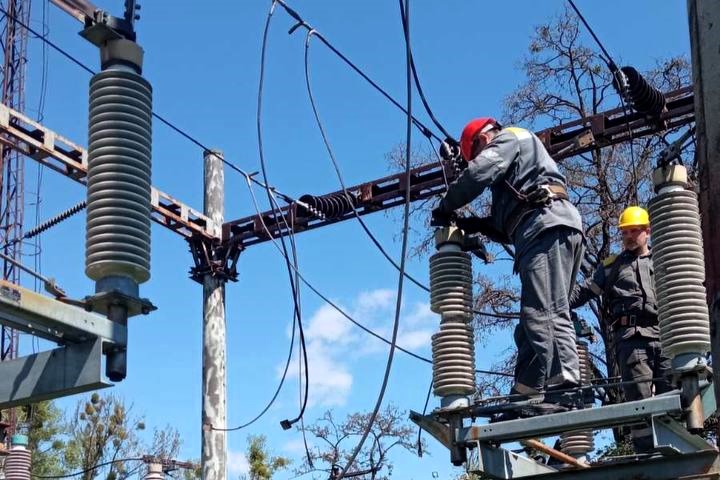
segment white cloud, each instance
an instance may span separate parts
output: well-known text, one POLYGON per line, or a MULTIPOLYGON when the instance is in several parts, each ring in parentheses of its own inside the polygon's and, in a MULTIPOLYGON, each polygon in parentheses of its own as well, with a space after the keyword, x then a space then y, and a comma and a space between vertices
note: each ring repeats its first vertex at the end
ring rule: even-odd
POLYGON ((308 325, 305 329, 306 339, 346 343, 348 340, 348 335, 350 328, 348 321, 336 310, 329 305, 323 305, 312 317, 308 325))
POLYGON ((356 301, 356 313, 366 313, 381 310, 385 310, 394 305, 395 301, 396 292, 388 289, 378 289, 368 292, 360 292, 356 301))
POLYGON ((242 475, 246 475, 249 471, 249 464, 246 457, 244 453, 231 450, 228 450, 227 455, 227 467, 229 472, 231 476, 236 477, 242 475))
POLYGON ((397 341, 398 345, 406 349, 413 350, 428 346, 431 341, 431 337, 434 332, 428 329, 421 329, 419 330, 403 331, 399 333, 397 341))
MULTIPOLYGON (((309 369, 310 390, 308 404, 329 407, 345 405, 350 395, 353 383, 353 373, 351 367, 359 357, 387 354, 388 344, 360 331, 331 306, 323 305, 310 317, 305 330, 309 369)), ((351 317, 382 336, 389 339, 391 335, 395 309, 395 291, 388 288, 361 292, 351 304, 351 307, 341 306, 351 317)), ((437 327, 438 317, 431 311, 428 303, 419 302, 403 307, 397 342, 399 346, 413 351, 428 350, 431 337, 437 327)), ((288 376, 298 378, 298 369, 291 369, 288 376)), ((295 356, 293 364, 297 364, 297 356, 295 356)))

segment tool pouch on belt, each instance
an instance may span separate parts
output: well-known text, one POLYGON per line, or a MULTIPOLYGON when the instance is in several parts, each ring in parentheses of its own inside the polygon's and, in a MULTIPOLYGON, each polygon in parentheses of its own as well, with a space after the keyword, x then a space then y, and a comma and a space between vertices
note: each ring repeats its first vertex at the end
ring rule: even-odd
POLYGON ((550 184, 539 185, 524 193, 518 191, 506 180, 506 184, 509 189, 518 200, 518 205, 510 215, 507 222, 508 228, 508 234, 511 236, 525 215, 532 210, 544 207, 556 200, 568 200, 568 196, 566 188, 562 185, 550 184))

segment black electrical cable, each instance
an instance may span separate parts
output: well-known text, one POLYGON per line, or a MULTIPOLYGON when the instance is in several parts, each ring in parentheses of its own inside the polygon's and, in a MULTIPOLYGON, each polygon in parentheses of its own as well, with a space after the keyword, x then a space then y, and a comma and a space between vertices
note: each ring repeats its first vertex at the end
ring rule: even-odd
MULTIPOLYGON (((331 146, 318 112, 311 86, 308 57, 310 41, 316 30, 308 30, 305 45, 305 50, 304 61, 306 85, 309 99, 320 134, 332 163, 343 192, 352 208, 352 212, 364 231, 373 243, 382 254, 395 268, 399 270, 399 265, 395 262, 372 232, 359 214, 355 207, 354 202, 348 191, 333 150, 331 146)), ((425 291, 430 292, 429 288, 405 272, 406 278, 425 291)))
MULTIPOLYGON (((351 206, 354 215, 369 238, 385 258, 392 264, 395 269, 399 270, 399 266, 392 258, 372 232, 357 211, 350 195, 347 189, 343 176, 319 115, 311 85, 309 69, 309 47, 310 41, 313 35, 318 35, 314 29, 309 29, 306 37, 304 63, 306 84, 308 95, 317 125, 339 181, 343 192, 348 201, 351 206)), ((499 314, 488 312, 474 311, 475 314, 488 316, 498 318, 517 318, 517 315, 509 314, 499 314)), ((430 288, 407 273, 405 273, 405 277, 420 288, 429 293, 430 288)), ((435 150, 431 139, 427 139, 430 141, 431 148, 437 156, 446 186, 449 184, 443 167, 442 160, 435 150)))
POLYGON ((605 60, 610 70, 614 73, 619 69, 608 52, 587 21, 578 8, 575 4, 573 0, 567 0, 581 21, 587 29, 605 56, 605 60))
MULTIPOLYGON (((620 91, 623 87, 623 81, 624 73, 621 72, 607 50, 602 43, 576 5, 573 0, 568 0, 570 5, 589 32, 605 56, 605 61, 610 71, 618 85, 620 91)), ((627 119, 626 124, 627 130, 630 137, 631 174, 632 174, 633 196, 636 205, 639 205, 639 199, 637 169, 634 148, 634 138, 630 127, 629 114, 628 109, 625 103, 622 91, 619 95, 624 115, 627 119)))
MULTIPOLYGON (((368 334, 389 345, 390 341, 357 321, 335 303, 322 293, 297 270, 296 273, 304 284, 323 301, 329 305, 349 321, 368 334)), ((283 252, 270 231, 262 216, 258 216, 261 225, 265 233, 278 251, 281 256, 284 256, 283 252)), ((410 356, 429 364, 433 364, 431 360, 415 353, 398 346, 397 349, 410 356)), ((259 205, 251 184, 248 180, 247 185, 255 211, 260 212, 259 205)), ((476 369, 475 372, 478 373, 491 375, 513 377, 513 375, 508 373, 483 370, 476 369)))
MULTIPOLYGON (((268 178, 266 164, 264 156, 262 132, 262 107, 267 39, 272 18, 276 4, 276 0, 272 1, 266 20, 262 37, 260 67, 257 100, 256 122, 259 158, 261 167, 261 171, 269 204, 275 215, 284 217, 281 210, 274 202, 273 192, 268 186, 268 178)), ((284 236, 280 234, 280 240, 282 247, 292 292, 294 305, 298 315, 298 324, 300 340, 302 347, 305 366, 306 384, 306 390, 305 399, 300 412, 294 420, 283 420, 281 424, 282 428, 287 430, 303 416, 307 405, 309 385, 309 369, 302 318, 300 314, 297 289, 294 283, 292 266, 285 241, 284 236)))
MULTIPOLYGON (((94 75, 96 72, 43 35, 38 32, 11 14, 0 4, 0 13, 4 14, 10 19, 31 33, 62 55, 89 73, 94 75)), ((263 188, 272 190, 286 201, 293 201, 292 197, 284 194, 274 187, 266 185, 254 178, 254 174, 248 173, 233 163, 224 158, 222 155, 217 155, 223 163, 233 170, 257 184, 263 188)), ((199 147, 205 152, 211 152, 212 150, 204 144, 188 133, 181 129, 159 114, 152 112, 154 117, 180 135, 199 147)))
MULTIPOLYGON (((431 379, 426 396, 425 402, 424 404, 422 416, 426 416, 427 408, 428 407, 433 385, 433 380, 431 379)), ((417 446, 417 451, 418 457, 422 457, 423 453, 422 446, 422 441, 421 437, 422 433, 422 427, 418 427, 417 446)))
MULTIPOLYGON (((436 118, 430 107, 420 83, 415 64, 412 50, 410 50, 410 63, 415 86, 422 103, 428 115, 437 128, 441 131, 446 138, 458 142, 448 132, 436 118)), ((401 8, 401 18, 404 27, 406 23, 406 19, 402 7, 402 0, 399 1, 401 8)))
MULTIPOLYGON (((298 275, 299 267, 296 242, 295 241, 295 225, 293 216, 288 227, 290 233, 289 237, 291 244, 291 248, 293 255, 294 279, 297 293, 298 317, 302 319, 302 298, 300 290, 300 280, 298 275)), ((298 359, 299 368, 298 375, 299 397, 301 410, 308 400, 309 388, 309 378, 306 377, 306 381, 303 395, 302 368, 302 360, 305 346, 302 342, 299 346, 303 351, 299 352, 298 359)), ((307 460, 312 469, 313 463, 307 442, 304 424, 304 416, 300 414, 299 419, 301 427, 301 432, 307 460)), ((287 224, 285 217, 282 218, 287 227, 287 224)))
POLYGON ((407 100, 405 179, 405 199, 399 274, 396 301, 396 306, 391 343, 382 384, 377 399, 375 406, 369 418, 360 440, 350 456, 345 466, 338 475, 338 480, 342 480, 354 463, 373 427, 382 404, 388 383, 395 352, 402 305, 402 298, 405 275, 405 269, 409 232, 410 206, 411 201, 410 192, 411 150, 412 131, 413 127, 412 116, 412 83, 410 45, 410 0, 405 0, 404 6, 401 0, 400 5, 401 13, 404 9, 405 20, 403 27, 406 50, 406 78, 407 100))
POLYGON ((214 431, 226 431, 224 432, 238 431, 251 425, 261 418, 269 410, 276 400, 284 384, 291 360, 294 346, 296 327, 297 316, 295 313, 293 320, 291 339, 288 356, 286 360, 284 369, 279 383, 272 397, 260 413, 258 414, 249 421, 233 428, 216 428, 211 425, 210 428, 214 431))
POLYGON ((44 476, 36 475, 31 473, 31 477, 35 478, 46 479, 57 479, 68 478, 85 474, 85 473, 92 472, 98 469, 112 464, 119 463, 135 461, 144 461, 144 458, 140 457, 141 458, 130 458, 118 459, 98 464, 94 466, 84 470, 69 474, 61 475, 48 476, 44 476))
MULTIPOLYGON (((304 27, 305 29, 315 31, 315 35, 334 53, 353 70, 357 73, 395 106, 407 115, 407 110, 385 90, 381 87, 366 74, 356 65, 330 43, 322 34, 305 22, 299 14, 291 8, 282 0, 276 0, 277 3, 284 8, 286 12, 298 22, 288 33, 292 33, 299 27, 304 27)), ((418 128, 420 132, 427 137, 433 137, 439 141, 443 141, 420 121, 414 117, 412 117, 413 124, 418 128)))

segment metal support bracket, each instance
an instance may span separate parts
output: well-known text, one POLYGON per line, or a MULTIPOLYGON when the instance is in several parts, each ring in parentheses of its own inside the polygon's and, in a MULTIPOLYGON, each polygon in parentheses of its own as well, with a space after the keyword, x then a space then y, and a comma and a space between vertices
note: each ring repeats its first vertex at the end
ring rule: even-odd
POLYGON ((558 472, 558 470, 543 464, 537 462, 529 458, 500 447, 494 447, 486 443, 477 442, 477 447, 473 449, 467 463, 467 471, 474 473, 483 473, 494 478, 506 480, 531 476, 552 474, 558 472))
POLYGON ((226 282, 231 281, 235 282, 238 280, 237 263, 242 250, 239 246, 239 242, 229 242, 221 243, 215 240, 195 235, 188 240, 194 264, 190 271, 190 278, 195 281, 202 284, 205 275, 210 274, 215 277, 219 278, 226 282))
POLYGON ((666 455, 676 455, 710 450, 711 451, 716 450, 712 446, 699 436, 690 433, 679 423, 667 415, 658 415, 652 417, 651 424, 654 446, 656 450, 666 455))
POLYGON ((84 343, 69 345, 51 350, 0 363, 0 378, 5 379, 0 384, 0 409, 37 402, 113 386, 104 381, 102 374, 102 339, 96 339, 84 343))
POLYGON ((0 279, 0 324, 59 344, 82 343, 98 338, 102 339, 105 343, 123 345, 127 345, 127 328, 119 323, 113 322, 102 316, 88 312, 85 309, 56 300, 6 281, 0 279))
POLYGON ((431 416, 424 416, 417 412, 410 410, 410 420, 427 432, 448 449, 452 448, 452 438, 453 436, 449 426, 436 420, 431 416))

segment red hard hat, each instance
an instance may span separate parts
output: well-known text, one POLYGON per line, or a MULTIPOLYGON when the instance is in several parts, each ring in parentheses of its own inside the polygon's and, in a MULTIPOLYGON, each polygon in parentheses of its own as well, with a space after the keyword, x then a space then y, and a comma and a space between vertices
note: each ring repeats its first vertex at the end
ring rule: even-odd
POLYGON ((481 117, 470 121, 464 128, 461 135, 460 143, 462 155, 466 161, 471 161, 473 139, 477 133, 489 125, 497 126, 497 122, 494 118, 488 117, 481 117))

